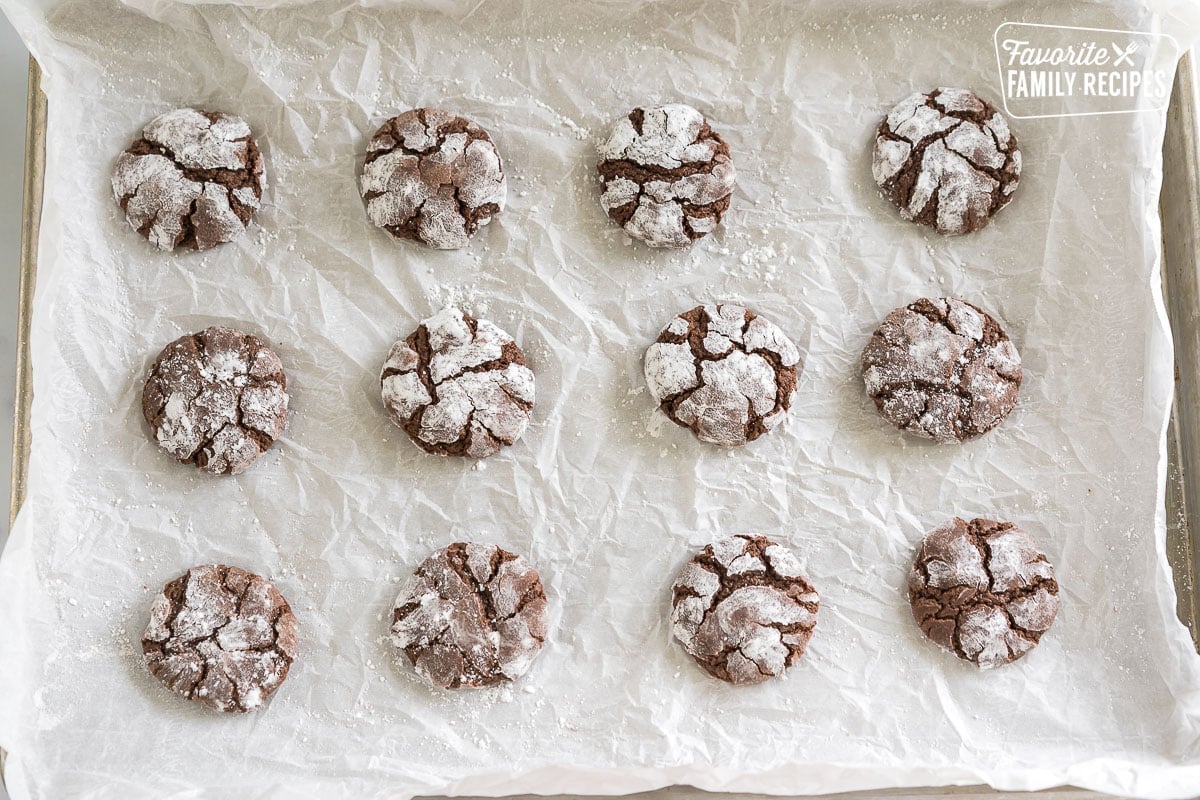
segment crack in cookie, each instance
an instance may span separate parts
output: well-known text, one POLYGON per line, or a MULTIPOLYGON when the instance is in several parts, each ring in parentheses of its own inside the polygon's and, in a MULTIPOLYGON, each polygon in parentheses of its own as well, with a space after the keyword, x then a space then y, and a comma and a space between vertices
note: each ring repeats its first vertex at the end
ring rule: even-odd
POLYGON ((610 218, 630 235, 654 247, 684 247, 714 230, 729 206, 737 175, 726 142, 713 130, 700 112, 682 103, 655 107, 635 109, 617 124, 607 140, 598 147, 600 161, 597 168, 603 183, 601 203, 610 218))
POLYGON ((194 567, 178 578, 166 584, 154 602, 142 642, 143 656, 149 670, 164 686, 184 698, 217 711, 247 712, 262 706, 283 682, 297 654, 298 623, 287 602, 269 580, 235 567, 209 564, 194 567))
POLYGON ((534 374, 526 365, 524 355, 512 337, 487 320, 477 320, 453 308, 447 308, 421 323, 414 333, 391 347, 381 374, 382 401, 392 421, 425 451, 433 454, 485 458, 516 442, 526 430, 535 398, 534 374))
POLYGON ((405 653, 419 675, 430 683, 441 688, 482 687, 515 680, 526 673, 543 646, 547 632, 547 600, 539 574, 519 556, 492 545, 457 542, 435 552, 420 565, 400 593, 395 605, 391 630, 394 645, 405 653))
POLYGON ((437 249, 463 248, 475 232, 503 210, 506 199, 506 181, 500 156, 488 132, 472 121, 437 109, 417 108, 385 121, 369 144, 359 186, 371 221, 397 238, 418 241, 437 249))
POLYGON ((799 562, 790 551, 763 536, 739 535, 717 539, 694 556, 685 566, 674 583, 672 621, 674 635, 697 662, 712 676, 734 684, 754 684, 781 674, 802 656, 815 627, 819 608, 819 594, 802 575, 799 562))
POLYGON ((903 218, 933 227, 942 235, 956 235, 980 230, 1001 209, 1010 202, 1019 182, 1022 164, 1021 153, 1004 117, 997 109, 968 90, 940 88, 928 93, 914 93, 897 104, 879 125, 871 172, 883 195, 899 208, 903 218))
POLYGON ((142 412, 159 446, 182 463, 192 463, 211 474, 242 473, 271 446, 286 428, 289 399, 286 389, 287 381, 279 357, 254 335, 216 326, 174 340, 158 355, 150 370, 142 391, 142 412))
POLYGON ((256 210, 260 208, 265 183, 263 159, 247 123, 235 116, 186 108, 161 114, 145 126, 142 138, 134 142, 117 160, 112 177, 113 194, 131 226, 161 250, 171 251, 177 248, 204 250, 232 240, 244 232, 256 210))
POLYGON ((702 441, 728 447, 738 446, 758 438, 784 420, 798 381, 799 350, 777 326, 747 309, 731 304, 699 306, 674 318, 645 353, 644 368, 647 385, 663 412, 676 424, 690 429, 702 441))
POLYGON ((908 577, 908 590, 913 616, 923 633, 940 647, 986 670, 1017 660, 1034 648, 1054 621, 1059 605, 1059 588, 1052 565, 1030 535, 1010 522, 956 518, 926 535, 908 577))
POLYGON ((952 298, 923 298, 889 313, 863 350, 860 361, 867 394, 873 400, 880 415, 901 430, 944 443, 959 442, 978 437, 998 426, 1015 407, 1023 375, 1019 353, 1001 326, 991 315, 970 303, 952 298))

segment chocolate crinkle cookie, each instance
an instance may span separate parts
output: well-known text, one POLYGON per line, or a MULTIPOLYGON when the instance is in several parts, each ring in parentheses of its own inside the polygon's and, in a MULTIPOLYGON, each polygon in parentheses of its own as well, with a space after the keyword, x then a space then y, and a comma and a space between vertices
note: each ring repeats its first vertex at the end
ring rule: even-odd
POLYGON ((934 228, 942 235, 955 235, 976 231, 988 224, 992 216, 1010 202, 1017 187, 1022 169, 1021 152, 1004 116, 990 104, 966 89, 939 88, 927 93, 914 93, 896 105, 878 127, 871 171, 883 195, 899 208, 903 217, 934 228))
POLYGON ((617 124, 607 140, 599 146, 599 168, 603 189, 601 204, 611 219, 631 236, 655 247, 684 247, 713 231, 729 207, 736 176, 728 145, 697 110, 681 103, 635 109, 617 124))
POLYGON ((454 308, 447 308, 421 323, 415 332, 391 347, 381 374, 382 400, 391 420, 404 430, 419 447, 432 454, 484 458, 517 441, 526 429, 535 398, 534 377, 521 350, 509 335, 487 320, 477 320, 454 308))
POLYGON ((118 157, 112 176, 113 193, 130 225, 157 247, 168 252, 177 248, 204 250, 232 240, 243 233, 261 202, 265 182, 262 156, 246 122, 236 116, 186 108, 163 113, 144 127, 142 136, 118 157))
POLYGON ((444 688, 483 687, 515 680, 527 672, 541 649, 547 634, 547 600, 539 574, 523 558, 493 545, 457 542, 433 553, 420 565, 400 593, 395 605, 391 630, 394 644, 405 653, 419 675, 433 685, 444 688))
POLYGON ((756 439, 782 422, 790 406, 797 382, 800 350, 777 326, 751 311, 734 304, 699 306, 674 318, 645 353, 644 369, 648 387, 664 413, 678 425, 691 429, 700 440, 727 447, 738 446, 756 439))
POLYGON ((215 326, 173 341, 156 357, 143 388, 142 411, 160 448, 182 462, 194 464, 206 472, 217 474, 244 472, 283 433, 287 419, 289 399, 282 365, 277 355, 255 336, 228 328, 215 326))
POLYGON ((734 684, 755 684, 780 675, 803 655, 817 621, 819 594, 803 576, 798 561, 792 552, 763 536, 737 535, 718 539, 695 555, 680 573, 673 586, 673 633, 693 658, 711 675, 734 684))
POLYGON ((506 180, 500 156, 488 132, 471 120, 438 109, 417 108, 385 121, 370 141, 359 186, 372 222, 395 237, 417 241, 438 249, 463 248, 479 227, 485 225, 505 208, 506 180))
POLYGON ((984 434, 999 425, 1016 405, 1023 374, 1019 353, 998 321, 980 308, 962 300, 950 298, 924 298, 891 312, 875 332, 860 357, 867 394, 872 398, 880 415, 898 428, 943 443, 964 441, 984 434))
POLYGON ((1018 660, 1036 646, 1055 619, 1059 606, 1059 588, 1052 565, 1030 535, 1012 523, 981 519, 965 520, 956 518, 926 535, 907 580, 913 615, 926 637, 945 649, 985 670, 1018 660))
POLYGON ((247 712, 262 706, 284 681, 297 654, 298 623, 286 600, 269 580, 236 567, 209 564, 195 567, 166 585, 154 601, 142 642, 144 659, 151 673, 170 690, 187 699, 217 711, 247 712))

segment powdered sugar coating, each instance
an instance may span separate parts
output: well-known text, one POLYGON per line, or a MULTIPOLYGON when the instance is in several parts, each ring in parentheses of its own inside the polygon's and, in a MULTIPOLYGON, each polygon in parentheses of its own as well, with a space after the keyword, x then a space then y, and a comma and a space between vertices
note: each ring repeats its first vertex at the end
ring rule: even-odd
POLYGON ((1004 117, 999 111, 966 89, 940 88, 928 93, 914 93, 896 105, 880 125, 873 154, 872 173, 883 194, 899 207, 902 217, 933 226, 940 234, 955 235, 977 230, 987 224, 992 216, 1011 201, 1021 176, 1021 153, 1004 117))
POLYGON ((727 304, 699 306, 674 318, 646 352, 644 366, 648 388, 666 415, 679 425, 689 428, 703 441, 729 447, 743 445, 777 426, 787 413, 796 385, 800 355, 798 348, 777 326, 743 307, 727 304))
POLYGON ((488 686, 517 679, 526 673, 541 650, 547 631, 547 601, 540 577, 521 557, 493 545, 458 542, 435 552, 420 565, 401 591, 395 605, 391 630, 394 645, 405 652, 418 674, 433 685, 444 688, 488 686))
POLYGON ((407 339, 396 342, 390 350, 381 375, 382 400, 391 420, 429 453, 486 458, 518 440, 527 427, 535 397, 534 373, 525 365, 524 356, 512 337, 487 320, 476 320, 449 306, 425 321, 407 339))
POLYGON ((638 108, 617 123, 606 141, 599 146, 599 171, 603 184, 601 204, 612 219, 630 235, 655 247, 684 247, 715 229, 728 207, 737 177, 726 142, 710 128, 700 111, 683 104, 669 104, 655 107, 638 108))
POLYGON ((803 576, 794 553, 764 537, 740 535, 720 538, 704 548, 681 571, 673 587, 672 632, 694 659, 710 674, 734 684, 753 684, 778 676, 802 656, 815 626, 820 596, 803 576))
POLYGON ((979 519, 968 521, 956 518, 926 535, 907 581, 914 617, 925 634, 939 646, 984 669, 1009 663, 1030 652, 1054 621, 1059 605, 1058 586, 1052 565, 1030 535, 1011 523, 979 519))
POLYGON ((158 355, 149 373, 142 394, 143 414, 161 448, 181 462, 192 463, 211 474, 243 473, 285 430, 289 402, 285 376, 279 357, 255 336, 227 328, 215 326, 175 340, 158 355))
POLYGON ((866 390, 882 416, 898 428, 940 442, 958 442, 979 436, 998 426, 1015 407, 1023 375, 1019 353, 997 320, 976 306, 955 298, 924 298, 890 312, 862 352, 861 363, 866 390))
POLYGON ((142 641, 144 659, 152 674, 174 693, 215 710, 245 712, 260 707, 283 682, 297 654, 298 624, 287 602, 268 580, 235 567, 208 564, 195 567, 179 578, 167 584, 155 600, 142 641))
POLYGON ((503 210, 506 199, 506 180, 500 156, 488 133, 472 121, 441 110, 418 107, 386 121, 371 139, 359 186, 372 222, 397 237, 419 241, 437 249, 454 249, 464 247, 476 230, 503 210))
POLYGON ((244 231, 255 210, 259 209, 265 184, 263 161, 246 122, 235 116, 184 108, 162 114, 144 127, 142 137, 117 159, 112 178, 112 190, 130 225, 158 248, 169 251, 179 247, 204 250, 234 239, 244 231))

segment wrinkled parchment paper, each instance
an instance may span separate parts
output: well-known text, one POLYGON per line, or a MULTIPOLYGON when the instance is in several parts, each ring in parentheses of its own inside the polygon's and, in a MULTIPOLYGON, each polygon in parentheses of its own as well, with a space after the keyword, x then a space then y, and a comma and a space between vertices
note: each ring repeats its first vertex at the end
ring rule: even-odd
POLYGON ((983 781, 1014 790, 1068 783, 1129 794, 1176 798, 1200 793, 1200 661, 1177 618, 1163 544, 1164 431, 1172 390, 1172 356, 1158 288, 1161 114, 1013 121, 1026 161, 1017 200, 983 233, 947 240, 901 220, 870 181, 869 148, 877 118, 908 92, 945 83, 998 93, 992 31, 1006 19, 1149 30, 1162 24, 1138 5, 731 3, 709 0, 595 3, 445 2, 368 7, 329 3, 272 9, 103 0, 2 0, 46 72, 50 124, 33 341, 35 395, 29 496, 0 565, 0 734, 13 798, 116 797, 398 798, 418 793, 619 793, 684 782, 711 789, 797 793, 983 781), (554 607, 554 633, 531 674, 507 691, 431 693, 384 640, 398 583, 431 549, 468 536, 525 553, 542 572, 554 607), (1020 347, 1026 370, 1020 405, 1006 424, 979 442, 941 448, 898 435, 874 414, 855 367, 860 348, 888 310, 922 295, 961 295, 997 313, 1020 347), (303 623, 303 655, 266 710, 225 718, 192 709, 147 676, 136 646, 155 590, 189 566, 209 560, 237 564, 273 578, 303 623), (389 344, 446 303, 457 303, 514 333, 539 379, 534 423, 519 445, 478 466, 424 455, 386 420, 376 378, 389 344), (922 532, 955 515, 1013 519, 1039 538, 1057 567, 1065 602, 1038 650, 1016 665, 983 674, 928 645, 910 619, 902 583, 922 532), (271 190, 250 236, 209 253, 162 255, 129 231, 109 193, 111 163, 147 120, 170 107, 194 104, 244 115, 266 150, 271 190), (794 548, 823 598, 809 654, 780 681, 738 689, 707 678, 669 637, 669 582, 691 551, 722 532, 764 532, 794 548), (144 370, 166 341, 216 322, 259 332, 275 345, 289 372, 293 409, 289 433, 249 474, 217 480, 173 463, 150 442, 137 405, 144 370), (790 423, 734 453, 703 445, 656 414, 641 377, 642 351, 672 315, 705 300, 744 302, 780 324, 806 352, 790 423), (392 241, 368 222, 354 183, 367 137, 384 118, 415 105, 445 106, 475 118, 494 134, 510 172, 509 209, 465 250, 443 253, 392 241), (632 105, 681 100, 702 108, 733 146, 740 184, 724 227, 686 253, 656 252, 628 241, 600 212, 593 166, 595 140, 632 105))

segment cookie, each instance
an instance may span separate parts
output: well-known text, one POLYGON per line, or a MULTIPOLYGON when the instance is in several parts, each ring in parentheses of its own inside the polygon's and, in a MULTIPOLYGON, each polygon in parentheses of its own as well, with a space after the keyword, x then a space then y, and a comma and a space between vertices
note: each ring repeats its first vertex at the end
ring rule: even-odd
POLYGON ((273 584, 259 576, 236 567, 208 564, 194 567, 166 585, 154 601, 142 641, 144 660, 150 671, 165 687, 185 698, 216 711, 248 712, 262 706, 284 681, 297 654, 298 624, 289 605, 273 584))
POLYGON ((997 320, 975 305, 953 298, 922 298, 907 306, 893 310, 874 333, 862 353, 860 361, 867 394, 873 400, 880 415, 899 429, 943 443, 960 442, 975 438, 997 427, 1015 407, 1023 375, 1019 353, 997 320))
POLYGON ((279 357, 256 336, 228 328, 215 326, 173 341, 158 355, 149 372, 142 393, 142 411, 158 445, 181 462, 194 464, 209 474, 242 473, 283 433, 287 419, 289 399, 286 389, 286 378, 279 357))
POLYGON ((733 684, 755 684, 780 675, 803 655, 817 621, 819 594, 802 575, 799 563, 792 552, 763 536, 739 535, 719 538, 695 555, 683 568, 673 586, 672 632, 698 664, 713 676, 733 684))
POLYGON ((132 228, 162 250, 188 249, 205 250, 240 237, 260 206, 265 184, 263 158, 246 122, 236 116, 185 108, 164 113, 143 127, 143 135, 118 157, 111 179, 114 196, 132 228))
POLYGON ((728 145, 697 110, 681 103, 635 109, 615 126, 607 140, 600 145, 598 169, 602 182, 601 204, 611 219, 631 236, 655 247, 683 248, 714 230, 729 207, 736 176, 728 145))
POLYGON ((547 602, 540 576, 523 558, 493 545, 458 542, 432 553, 418 568, 401 591, 395 605, 391 630, 394 645, 405 653, 419 675, 433 685, 444 688, 481 687, 512 681, 525 674, 542 648, 547 634, 547 602))
POLYGON ((903 218, 930 226, 942 235, 956 235, 977 231, 988 224, 993 216, 1011 201, 1019 182, 1022 165, 1021 152, 1005 118, 996 108, 966 89, 939 88, 927 93, 914 93, 897 104, 880 124, 874 148, 872 172, 882 194, 898 207, 903 218))
POLYGON ((479 227, 488 224, 506 205, 506 180, 500 156, 488 132, 471 120, 438 109, 416 108, 386 121, 371 138, 359 185, 371 222, 397 238, 418 241, 436 249, 454 249, 466 246, 479 227))
POLYGON ((644 368, 648 388, 664 413, 678 425, 691 429, 700 440, 726 447, 738 446, 758 438, 784 420, 797 384, 800 353, 794 343, 774 324, 741 306, 725 304, 699 306, 674 318, 645 353, 644 368))
POLYGON ((1052 565, 1030 535, 1012 523, 981 519, 965 520, 956 518, 926 535, 907 580, 913 616, 924 634, 940 647, 984 669, 1012 663, 1033 649, 1054 621, 1059 607, 1059 588, 1052 565))
POLYGON ((485 458, 516 442, 526 430, 535 398, 534 377, 514 339, 489 321, 477 320, 453 308, 447 308, 421 323, 416 331, 390 348, 381 375, 382 400, 389 416, 421 449, 433 454, 485 458))

